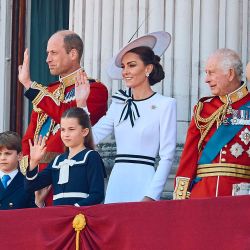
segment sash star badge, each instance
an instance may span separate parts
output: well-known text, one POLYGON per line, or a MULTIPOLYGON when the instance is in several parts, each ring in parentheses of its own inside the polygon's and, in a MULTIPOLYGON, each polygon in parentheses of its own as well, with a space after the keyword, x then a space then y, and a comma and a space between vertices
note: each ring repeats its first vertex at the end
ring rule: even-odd
POLYGON ((245 145, 248 145, 250 141, 250 130, 249 132, 248 128, 245 128, 241 133, 239 137, 240 137, 242 142, 244 142, 245 145))
POLYGON ((236 143, 232 145, 230 149, 231 154, 237 158, 241 155, 242 155, 243 151, 244 151, 242 147, 239 143, 236 143))

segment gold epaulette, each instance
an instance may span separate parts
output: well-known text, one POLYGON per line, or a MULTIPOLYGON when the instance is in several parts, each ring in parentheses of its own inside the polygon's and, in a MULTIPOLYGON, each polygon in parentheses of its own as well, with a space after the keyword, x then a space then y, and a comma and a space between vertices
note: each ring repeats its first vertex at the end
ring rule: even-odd
POLYGON ((190 178, 186 177, 176 177, 176 184, 175 189, 173 194, 173 198, 174 200, 187 199, 190 197, 190 192, 188 190, 189 185, 190 181, 190 178))
POLYGON ((27 170, 27 169, 29 165, 29 160, 28 155, 24 155, 26 156, 23 156, 19 163, 20 171, 25 177, 27 170))

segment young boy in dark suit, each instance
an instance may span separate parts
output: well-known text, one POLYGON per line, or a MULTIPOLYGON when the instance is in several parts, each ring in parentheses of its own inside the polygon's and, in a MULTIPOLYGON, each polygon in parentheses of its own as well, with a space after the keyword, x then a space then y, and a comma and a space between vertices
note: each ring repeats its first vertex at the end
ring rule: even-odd
POLYGON ((24 190, 24 178, 23 174, 19 170, 19 161, 22 157, 21 148, 21 139, 17 133, 9 131, 5 131, 7 132, 0 133, 0 209, 5 210, 25 208, 32 207, 36 207, 34 200, 34 193, 30 193, 24 190))

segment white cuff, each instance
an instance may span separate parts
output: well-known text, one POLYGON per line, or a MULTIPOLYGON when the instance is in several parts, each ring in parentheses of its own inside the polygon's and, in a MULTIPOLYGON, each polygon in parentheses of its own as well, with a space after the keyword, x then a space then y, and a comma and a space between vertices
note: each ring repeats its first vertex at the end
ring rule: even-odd
POLYGON ((38 175, 38 171, 34 176, 30 177, 26 176, 28 175, 25 176, 27 180, 34 180, 38 175))

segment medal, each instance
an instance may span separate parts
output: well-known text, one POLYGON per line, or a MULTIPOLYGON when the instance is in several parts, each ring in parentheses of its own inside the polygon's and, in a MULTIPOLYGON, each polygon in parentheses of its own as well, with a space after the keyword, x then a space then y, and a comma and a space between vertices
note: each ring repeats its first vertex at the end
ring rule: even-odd
POLYGON ((248 128, 245 128, 241 133, 239 137, 240 137, 242 142, 244 142, 245 145, 248 145, 250 141, 250 130, 249 132, 248 128))
POLYGON ((237 158, 241 155, 242 155, 243 151, 244 151, 242 147, 239 143, 236 143, 232 145, 230 149, 231 154, 237 158))
POLYGON ((234 125, 250 125, 250 110, 236 110, 232 109, 232 115, 231 124, 234 125))

